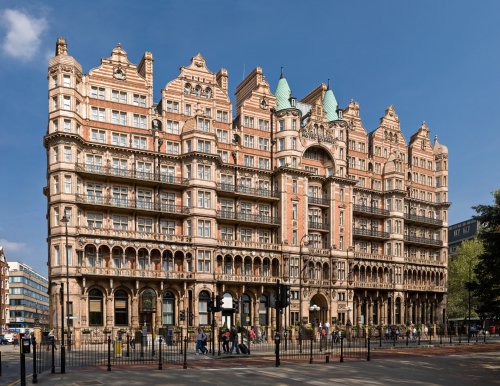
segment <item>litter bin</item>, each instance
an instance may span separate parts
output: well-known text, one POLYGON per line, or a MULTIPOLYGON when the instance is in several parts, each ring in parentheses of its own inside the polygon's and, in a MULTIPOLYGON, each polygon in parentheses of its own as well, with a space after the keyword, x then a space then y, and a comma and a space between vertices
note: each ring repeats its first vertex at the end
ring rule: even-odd
POLYGON ((496 325, 492 325, 490 326, 489 327, 489 333, 491 334, 495 334, 496 332, 496 325))

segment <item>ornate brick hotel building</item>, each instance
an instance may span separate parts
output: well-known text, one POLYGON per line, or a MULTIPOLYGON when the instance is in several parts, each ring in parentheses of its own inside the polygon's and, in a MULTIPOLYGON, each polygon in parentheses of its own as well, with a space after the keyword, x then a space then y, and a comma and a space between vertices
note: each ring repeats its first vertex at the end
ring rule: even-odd
POLYGON ((361 121, 358 104, 352 100, 345 109, 340 109, 331 89, 322 83, 299 102, 293 97, 283 73, 273 94, 261 68, 256 68, 237 86, 235 112, 229 96, 227 70, 211 73, 201 55, 195 55, 187 67, 181 67, 179 76, 164 86, 159 103, 153 102, 153 56, 146 51, 138 66, 130 62, 120 44, 85 76, 79 63, 68 54, 66 40, 59 38, 48 69, 48 127, 44 142, 47 152, 48 246, 52 327, 59 326, 59 283, 69 281, 69 310, 76 339, 86 329, 95 331, 139 328, 145 323, 150 331, 166 326, 190 327, 211 323, 207 304, 214 293, 224 296, 224 310, 215 316, 218 324, 268 326, 275 326, 274 291, 278 279, 291 285, 292 302, 282 317, 285 323, 308 322, 368 324, 439 323, 445 320, 447 268, 448 148, 431 139, 425 122, 406 143, 394 108, 389 106, 376 129, 368 134, 361 121))

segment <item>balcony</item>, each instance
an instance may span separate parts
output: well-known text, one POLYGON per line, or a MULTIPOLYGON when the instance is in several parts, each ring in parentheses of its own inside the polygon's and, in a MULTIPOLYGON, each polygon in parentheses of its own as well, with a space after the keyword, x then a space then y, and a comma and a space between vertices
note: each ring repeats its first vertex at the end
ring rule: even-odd
POLYGON ((389 233, 376 230, 367 229, 359 228, 353 228, 353 233, 355 236, 359 236, 371 238, 384 239, 388 239, 389 237, 389 233))
POLYGON ((373 216, 388 217, 390 214, 389 210, 385 209, 381 209, 381 208, 355 204, 353 207, 353 211, 356 212, 360 213, 369 214, 373 216))
POLYGON ((262 225, 280 225, 280 219, 271 215, 257 214, 246 213, 229 211, 221 210, 223 211, 217 211, 217 218, 227 220, 242 221, 254 223, 262 225))
POLYGON ((392 256, 388 255, 370 254, 371 253, 361 252, 356 252, 354 253, 354 257, 355 259, 364 260, 375 260, 392 261, 392 256))
POLYGON ((328 206, 330 205, 330 200, 327 198, 311 196, 308 196, 308 201, 309 205, 313 205, 328 206))
POLYGON ((121 268, 107 267, 84 266, 86 267, 77 267, 76 273, 80 275, 97 276, 114 276, 136 278, 143 278, 179 280, 194 280, 196 274, 193 272, 185 272, 163 271, 148 269, 121 268))
POLYGON ((409 222, 418 223, 437 226, 440 227, 443 225, 443 221, 439 219, 436 219, 424 216, 421 216, 413 214, 409 214, 405 213, 404 215, 404 219, 409 222))
POLYGON ((170 243, 174 242, 179 243, 191 243, 191 237, 187 236, 160 233, 146 232, 108 228, 86 227, 80 226, 82 227, 77 227, 77 235, 84 235, 106 237, 141 240, 170 243))
POLYGON ((262 275, 258 276, 250 275, 239 275, 232 273, 216 273, 215 276, 216 280, 220 282, 226 282, 249 283, 265 283, 270 284, 268 283, 274 284, 279 277, 275 276, 266 276, 262 275))
POLYGON ((85 174, 95 178, 96 175, 111 177, 123 180, 125 179, 130 180, 138 180, 142 181, 167 184, 173 186, 180 187, 188 185, 188 179, 187 179, 166 174, 159 174, 148 171, 143 171, 110 167, 84 163, 85 164, 76 163, 76 171, 81 174, 85 174))
POLYGON ((329 231, 330 229, 330 224, 328 223, 317 222, 309 221, 308 226, 310 230, 316 230, 325 231, 329 231))
POLYGON ((139 200, 122 198, 93 195, 76 194, 76 202, 80 204, 95 206, 111 206, 115 208, 120 208, 151 212, 159 212, 174 215, 189 215, 189 208, 184 206, 167 204, 168 203, 155 203, 149 200, 137 199, 139 200))
POLYGON ((433 284, 404 284, 403 288, 406 290, 419 291, 426 291, 441 292, 445 292, 447 291, 446 286, 441 286, 433 284))
POLYGON ((330 254, 330 249, 324 248, 309 248, 309 252, 308 254, 312 256, 329 256, 330 254))
POLYGON ((224 192, 231 193, 237 195, 241 195, 256 196, 265 198, 276 199, 279 197, 279 192, 268 189, 262 188, 255 188, 239 185, 230 184, 224 183, 217 183, 217 188, 219 192, 224 192))
POLYGON ((404 241, 408 243, 419 244, 442 247, 443 243, 442 240, 438 240, 421 237, 414 236, 408 235, 404 235, 404 241))
POLYGON ((353 285, 354 288, 358 289, 362 288, 369 289, 394 289, 396 284, 392 283, 370 282, 366 281, 355 281, 353 285))
POLYGON ((264 243, 260 243, 248 241, 236 240, 224 240, 220 239, 217 244, 222 248, 226 247, 231 248, 240 248, 253 249, 251 250, 257 249, 277 251, 281 251, 281 244, 264 243))

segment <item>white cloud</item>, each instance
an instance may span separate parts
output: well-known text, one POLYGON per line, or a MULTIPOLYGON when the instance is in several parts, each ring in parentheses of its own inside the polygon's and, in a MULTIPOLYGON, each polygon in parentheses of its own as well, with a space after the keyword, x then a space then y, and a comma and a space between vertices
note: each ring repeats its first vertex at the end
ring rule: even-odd
POLYGON ((17 59, 26 60, 32 59, 38 51, 41 43, 41 35, 48 27, 46 18, 36 18, 17 10, 7 9, 0 15, 0 19, 6 27, 7 31, 2 43, 2 48, 5 53, 10 56, 17 59))
POLYGON ((0 246, 2 246, 8 258, 8 256, 9 252, 19 252, 27 250, 27 246, 25 243, 21 243, 9 241, 5 239, 0 239, 0 246))

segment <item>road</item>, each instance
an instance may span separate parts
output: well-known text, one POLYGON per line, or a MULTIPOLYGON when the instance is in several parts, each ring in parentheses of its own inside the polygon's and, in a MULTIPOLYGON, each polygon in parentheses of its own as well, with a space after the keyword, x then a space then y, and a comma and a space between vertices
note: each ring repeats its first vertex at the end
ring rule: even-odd
MULTIPOLYGON (((146 366, 126 366, 114 367, 110 373, 103 367, 75 370, 71 369, 67 374, 54 374, 44 373, 39 376, 39 385, 121 385, 126 382, 127 386, 142 385, 233 385, 238 384, 244 386, 277 385, 368 385, 372 386, 385 385, 441 385, 445 386, 490 385, 500 385, 500 344, 413 349, 375 350, 371 361, 353 361, 310 364, 306 362, 283 361, 279 368, 274 367, 272 358, 256 357, 243 357, 220 359, 202 356, 190 361, 190 368, 183 370, 180 366, 168 367, 162 371, 146 366)), ((1 377, 0 384, 10 385, 19 383, 5 382, 7 378, 1 377)))

